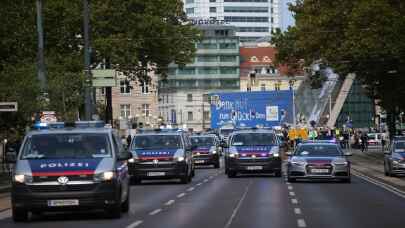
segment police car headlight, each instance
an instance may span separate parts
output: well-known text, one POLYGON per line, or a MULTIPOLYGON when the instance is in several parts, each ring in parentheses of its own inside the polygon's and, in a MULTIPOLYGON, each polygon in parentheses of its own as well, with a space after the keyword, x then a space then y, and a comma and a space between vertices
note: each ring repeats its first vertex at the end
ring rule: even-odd
POLYGON ((20 174, 16 174, 18 175, 14 175, 14 181, 18 183, 31 183, 33 180, 32 176, 20 174))
POLYGON ((114 179, 115 175, 115 173, 111 171, 107 171, 105 172, 99 173, 94 175, 94 180, 97 181, 109 181, 113 179, 114 179))
POLYGON ((176 160, 179 162, 181 162, 185 160, 186 159, 182 156, 178 156, 180 157, 176 157, 176 160))
POLYGON ((229 157, 234 158, 236 158, 240 155, 237 153, 231 153, 230 152, 229 157))
POLYGON ((135 163, 135 159, 133 158, 132 158, 127 161, 130 163, 135 163))
POLYGON ((218 151, 214 150, 210 152, 213 154, 217 154, 217 152, 218 151))

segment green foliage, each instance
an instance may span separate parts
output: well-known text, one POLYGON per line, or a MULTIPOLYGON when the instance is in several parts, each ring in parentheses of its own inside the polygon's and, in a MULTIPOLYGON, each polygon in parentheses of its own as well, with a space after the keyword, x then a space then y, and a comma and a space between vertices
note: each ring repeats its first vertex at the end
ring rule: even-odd
POLYGON ((371 97, 380 100, 383 107, 387 109, 398 107, 404 111, 405 105, 402 101, 405 97, 405 90, 403 86, 405 79, 405 2, 396 0, 336 0, 332 1, 316 0, 298 0, 289 8, 295 13, 296 25, 284 33, 277 33, 273 40, 279 51, 277 58, 280 63, 295 64, 302 59, 305 59, 304 65, 308 66, 315 61, 319 61, 334 68, 342 76, 354 72, 368 89, 371 97))
POLYGON ((183 65, 191 61, 195 52, 195 43, 199 38, 199 30, 186 23, 186 16, 183 10, 182 2, 179 0, 155 0, 151 1, 139 0, 94 0, 92 3, 92 26, 96 59, 100 60, 104 58, 108 59, 116 69, 123 72, 132 79, 139 78, 143 81, 148 69, 148 64, 152 64, 155 70, 163 76, 167 74, 167 67, 169 63, 174 62, 183 65))

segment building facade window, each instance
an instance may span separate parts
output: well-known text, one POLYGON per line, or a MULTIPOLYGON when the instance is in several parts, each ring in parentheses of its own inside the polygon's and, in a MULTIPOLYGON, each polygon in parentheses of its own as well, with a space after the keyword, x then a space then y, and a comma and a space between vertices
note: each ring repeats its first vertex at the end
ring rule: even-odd
POLYGON ((198 43, 197 46, 198 49, 217 49, 217 44, 213 43, 198 43))
POLYGON ((237 57, 235 56, 220 56, 220 62, 236 62, 237 57))
POLYGON ((216 2, 216 0, 210 0, 210 2, 216 2))
POLYGON ((143 116, 148 117, 150 116, 150 104, 142 104, 142 112, 143 116))
POLYGON ((105 95, 105 87, 101 88, 100 87, 99 91, 101 95, 105 95))
POLYGON ((276 92, 277 91, 279 91, 281 87, 281 82, 279 81, 274 84, 276 92))
POLYGON ((205 121, 210 120, 210 112, 208 111, 204 111, 203 114, 203 118, 205 121))
POLYGON ((231 16, 227 16, 223 18, 225 19, 223 20, 230 22, 269 22, 269 18, 267 17, 249 17, 245 16, 243 17, 231 16))
POLYGON ((193 121, 193 112, 189 111, 187 114, 187 117, 188 121, 193 121))
POLYGON ((209 102, 209 95, 207 94, 203 94, 203 102, 209 102))
POLYGON ((236 43, 221 43, 220 45, 220 49, 236 49, 237 47, 236 43))
POLYGON ((187 5, 188 4, 191 3, 194 3, 194 0, 186 0, 187 5))
POLYGON ((149 82, 145 81, 142 81, 140 84, 142 94, 149 94, 149 82))
POLYGON ((216 13, 217 11, 216 7, 210 7, 209 9, 210 13, 216 13))
POLYGON ((128 116, 131 116, 131 105, 129 104, 121 104, 120 107, 120 115, 121 117, 126 119, 130 117, 128 116))
POLYGON ((181 75, 194 75, 195 73, 195 68, 179 68, 178 71, 178 73, 176 74, 181 75))
POLYGON ((261 84, 261 91, 266 91, 266 85, 265 84, 261 84))
POLYGON ((202 68, 198 69, 198 74, 218 74, 218 69, 215 67, 204 67, 206 68, 202 68))
POLYGON ((131 90, 130 92, 130 85, 128 81, 126 80, 120 80, 120 92, 122 95, 126 95, 130 94, 131 90))
POLYGON ((221 67, 220 69, 220 73, 223 74, 237 74, 238 72, 237 73, 237 68, 233 67, 221 67))
POLYGON ((267 13, 269 11, 268 8, 269 7, 255 7, 237 6, 225 6, 224 8, 224 12, 229 12, 246 13, 267 13))
POLYGON ((198 56, 196 60, 198 61, 196 62, 217 62, 217 56, 198 56))
POLYGON ((186 14, 194 14, 194 8, 186 8, 186 14))
POLYGON ((239 32, 269 32, 269 28, 267 27, 239 27, 239 32))
POLYGON ((191 94, 187 94, 187 100, 188 102, 192 102, 193 100, 193 95, 191 94))

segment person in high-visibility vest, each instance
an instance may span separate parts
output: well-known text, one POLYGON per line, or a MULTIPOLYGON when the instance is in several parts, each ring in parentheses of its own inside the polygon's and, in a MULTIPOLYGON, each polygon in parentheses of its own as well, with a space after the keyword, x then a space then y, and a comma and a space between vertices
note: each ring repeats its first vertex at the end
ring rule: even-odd
POLYGON ((311 129, 309 132, 309 139, 311 140, 315 140, 318 136, 317 131, 315 129, 311 129))

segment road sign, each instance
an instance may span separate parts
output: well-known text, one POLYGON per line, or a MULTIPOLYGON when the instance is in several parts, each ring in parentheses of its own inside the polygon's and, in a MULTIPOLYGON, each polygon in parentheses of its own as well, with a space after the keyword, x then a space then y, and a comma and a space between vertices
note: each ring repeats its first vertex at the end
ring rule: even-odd
POLYGON ((16 112, 18 109, 18 103, 16 102, 0 102, 0 112, 16 112))
POLYGON ((113 87, 117 86, 117 81, 116 72, 115 70, 107 69, 103 70, 101 69, 99 70, 92 70, 93 80, 92 79, 93 85, 93 87, 113 87))

